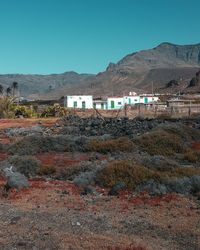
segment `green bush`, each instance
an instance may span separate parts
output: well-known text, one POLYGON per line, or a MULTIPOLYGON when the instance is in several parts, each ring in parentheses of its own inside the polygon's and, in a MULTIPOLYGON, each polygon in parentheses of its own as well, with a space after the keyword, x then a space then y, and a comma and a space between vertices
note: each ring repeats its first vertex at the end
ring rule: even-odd
POLYGON ((187 149, 180 137, 176 136, 175 134, 171 134, 165 131, 156 131, 148 134, 146 134, 134 140, 134 143, 137 145, 143 150, 147 152, 151 155, 159 155, 168 156, 173 155, 176 153, 186 153, 187 149))
POLYGON ((43 117, 60 117, 67 116, 69 114, 69 110, 67 108, 63 107, 62 107, 59 105, 53 105, 55 106, 50 106, 48 107, 44 110, 43 111, 40 116, 43 117))
POLYGON ((133 149, 134 145, 132 141, 131 141, 127 138, 123 137, 118 139, 106 141, 104 142, 96 140, 93 140, 88 143, 88 149, 89 151, 93 151, 101 153, 116 152, 116 151, 129 152, 133 149))
POLYGON ((16 106, 14 111, 15 113, 16 118, 18 116, 23 116, 24 118, 28 118, 37 117, 37 115, 35 111, 28 106, 16 106))
POLYGON ((0 99, 0 118, 7 119, 14 118, 15 116, 15 108, 16 106, 13 101, 14 101, 14 98, 13 98, 6 96, 1 96, 0 99))

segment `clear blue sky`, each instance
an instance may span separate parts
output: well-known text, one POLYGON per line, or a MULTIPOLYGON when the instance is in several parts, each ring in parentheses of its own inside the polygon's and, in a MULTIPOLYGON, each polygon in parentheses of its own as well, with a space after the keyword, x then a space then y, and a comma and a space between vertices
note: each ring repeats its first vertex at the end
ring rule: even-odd
POLYGON ((79 73, 97 73, 105 70, 109 62, 116 62, 126 55, 136 51, 152 48, 165 41, 177 44, 191 44, 200 42, 200 0, 0 0, 0 74, 11 73, 32 73, 41 74, 60 73, 73 70, 79 73))

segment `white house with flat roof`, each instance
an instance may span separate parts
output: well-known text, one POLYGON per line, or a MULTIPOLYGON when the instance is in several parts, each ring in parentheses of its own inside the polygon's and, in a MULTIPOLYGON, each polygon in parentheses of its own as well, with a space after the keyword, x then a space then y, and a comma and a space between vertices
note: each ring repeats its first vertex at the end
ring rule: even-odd
POLYGON ((99 109, 103 110, 107 109, 107 100, 105 99, 95 99, 97 100, 93 100, 93 106, 95 109, 99 109))
POLYGON ((79 95, 80 96, 74 95, 72 96, 66 96, 64 102, 64 106, 70 108, 75 108, 92 109, 93 107, 93 96, 79 95))
POLYGON ((124 96, 124 104, 127 104, 132 105, 140 103, 140 96, 138 95, 134 95, 130 96, 131 95, 127 96, 124 96))
POLYGON ((118 96, 114 97, 107 97, 107 108, 108 110, 115 109, 119 109, 123 107, 124 105, 124 97, 122 96, 118 96))
POLYGON ((142 94, 144 95, 140 95, 140 103, 148 104, 149 103, 157 102, 159 99, 159 97, 157 96, 146 94, 142 94))

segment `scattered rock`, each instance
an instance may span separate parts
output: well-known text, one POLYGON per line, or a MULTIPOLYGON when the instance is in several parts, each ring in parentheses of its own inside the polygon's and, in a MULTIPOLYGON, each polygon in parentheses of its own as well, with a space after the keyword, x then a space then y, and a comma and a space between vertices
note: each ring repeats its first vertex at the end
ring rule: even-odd
POLYGON ((118 191, 124 190, 126 186, 124 182, 120 182, 119 184, 113 186, 109 192, 108 191, 108 195, 118 195, 118 191))
POLYGON ((85 195, 90 194, 97 196, 98 196, 101 194, 97 191, 96 190, 93 186, 89 185, 86 185, 82 188, 84 188, 84 193, 81 194, 85 195))

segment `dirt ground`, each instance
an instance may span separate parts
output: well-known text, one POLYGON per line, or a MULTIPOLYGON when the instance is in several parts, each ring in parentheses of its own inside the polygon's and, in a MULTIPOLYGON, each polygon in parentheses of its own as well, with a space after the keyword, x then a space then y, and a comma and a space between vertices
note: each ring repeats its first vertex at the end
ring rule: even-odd
MULTIPOLYGON (((5 191, 4 187, 6 180, 0 176, 0 249, 11 250, 17 249, 28 250, 79 249, 138 250, 153 250, 157 249, 170 250, 200 250, 200 201, 197 197, 168 194, 161 197, 152 197, 146 192, 139 195, 132 191, 120 191, 119 196, 108 196, 108 189, 96 188, 102 194, 98 196, 88 195, 81 195, 82 189, 75 186, 75 183, 41 178, 30 180, 31 187, 27 189, 5 191)), ((72 156, 68 153, 57 153, 51 152, 51 156, 49 153, 39 154, 35 157, 43 164, 56 164, 60 167, 68 165, 72 165, 80 161, 88 160, 88 156, 75 154, 72 156)), ((0 121, 0 129, 19 126, 23 127, 36 125, 40 121, 29 119, 22 119, 20 120, 4 120, 0 121)), ((54 126, 56 123, 56 119, 42 121, 42 126, 54 126)), ((7 153, 0 153, 0 161, 7 159, 7 153)), ((198 150, 197 145, 193 146, 198 150)))

